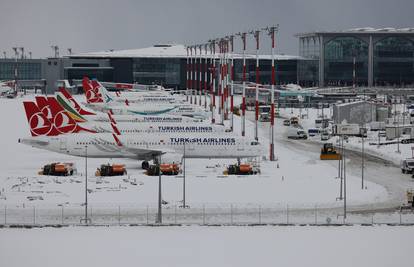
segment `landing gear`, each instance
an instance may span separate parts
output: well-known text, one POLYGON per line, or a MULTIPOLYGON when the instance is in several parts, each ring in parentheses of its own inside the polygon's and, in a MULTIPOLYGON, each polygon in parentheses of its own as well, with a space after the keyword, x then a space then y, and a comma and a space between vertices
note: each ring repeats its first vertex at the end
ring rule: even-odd
POLYGON ((142 169, 147 170, 148 170, 149 166, 149 162, 147 161, 143 161, 142 164, 142 169))

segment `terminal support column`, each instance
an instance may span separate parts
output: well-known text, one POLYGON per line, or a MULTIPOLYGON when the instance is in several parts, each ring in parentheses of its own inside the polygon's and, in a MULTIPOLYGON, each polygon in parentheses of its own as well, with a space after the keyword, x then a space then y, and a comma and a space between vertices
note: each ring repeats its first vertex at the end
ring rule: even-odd
POLYGON ((323 36, 319 36, 319 87, 323 87, 325 86, 324 77, 324 43, 323 36))
POLYGON ((372 35, 369 36, 369 41, 368 58, 368 87, 372 87, 373 85, 373 42, 372 35))

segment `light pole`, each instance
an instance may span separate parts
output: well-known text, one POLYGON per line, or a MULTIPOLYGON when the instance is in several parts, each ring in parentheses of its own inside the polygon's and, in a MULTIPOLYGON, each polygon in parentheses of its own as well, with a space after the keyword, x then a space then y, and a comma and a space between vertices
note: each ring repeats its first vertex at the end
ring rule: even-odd
POLYGON ((219 80, 220 82, 219 87, 220 93, 219 91, 220 104, 219 108, 220 120, 220 124, 223 125, 224 125, 224 80, 224 40, 222 39, 221 38, 219 42, 220 60, 220 65, 219 80))
POLYGON ((244 33, 240 33, 237 35, 240 35, 242 40, 243 46, 243 50, 242 54, 243 60, 242 81, 242 103, 241 107, 242 111, 241 114, 241 135, 244 136, 245 136, 245 119, 246 99, 246 60, 245 56, 246 46, 246 37, 247 33, 245 31, 244 33))
POLYGON ((199 45, 199 89, 198 87, 199 93, 199 106, 202 106, 202 45, 199 45))
POLYGON ((400 145, 399 147, 400 139, 400 134, 401 132, 399 122, 400 121, 397 115, 397 102, 395 98, 394 99, 394 108, 395 118, 397 121, 397 131, 396 129, 397 137, 397 149, 396 153, 401 153, 400 150, 400 145))
POLYGON ((228 120, 229 108, 229 84, 230 80, 229 55, 229 36, 226 36, 224 40, 224 49, 225 55, 224 53, 225 61, 225 69, 224 67, 225 73, 225 87, 224 91, 225 111, 225 120, 228 120))
POLYGON ((197 45, 194 45, 194 105, 197 105, 197 99, 198 91, 197 93, 198 87, 198 74, 197 51, 197 45))
POLYGON ((278 26, 273 26, 269 28, 267 28, 267 29, 269 36, 270 34, 272 46, 271 47, 271 103, 270 134, 270 160, 273 161, 275 160, 274 145, 274 131, 275 109, 275 84, 276 84, 274 56, 275 40, 275 32, 278 28, 278 26))
POLYGON ((259 44, 260 34, 260 30, 257 30, 252 32, 256 41, 256 72, 255 101, 255 127, 254 136, 256 141, 258 141, 258 126, 259 108, 259 86, 260 80, 259 57, 258 52, 259 54, 259 44))
POLYGON ((189 48, 187 45, 186 50, 186 100, 188 103, 189 99, 188 95, 190 86, 189 73, 190 64, 189 63, 189 48))
POLYGON ((230 80, 231 84, 230 93, 230 101, 231 123, 231 132, 233 132, 234 124, 234 95, 234 54, 233 56, 234 48, 234 37, 232 34, 229 38, 230 42, 230 59, 231 63, 230 72, 230 80))
POLYGON ((54 53, 54 57, 57 58, 59 57, 59 47, 56 45, 52 45, 51 48, 53 49, 54 53))
POLYGON ((24 57, 24 47, 19 47, 19 48, 21 52, 21 58, 23 61, 24 57))
POLYGON ((159 174, 158 185, 158 211, 157 216, 156 223, 161 224, 162 222, 162 188, 161 171, 161 167, 160 169, 161 161, 161 155, 160 153, 158 160, 158 170, 159 174))
POLYGON ((347 202, 346 185, 346 164, 345 153, 345 149, 343 146, 343 173, 344 171, 343 178, 343 191, 344 209, 344 220, 346 219, 347 215, 347 202))
POLYGON ((14 85, 14 92, 17 96, 17 91, 18 75, 18 66, 17 62, 18 58, 18 51, 19 47, 13 47, 13 48, 15 55, 15 63, 14 76, 15 80, 14 85))
MULTIPOLYGON (((364 178, 365 160, 364 141, 364 139, 366 131, 366 122, 365 115, 366 109, 365 111, 366 103, 366 99, 365 88, 364 91, 364 108, 363 121, 363 125, 361 133, 362 143, 361 141, 362 148, 361 167, 361 189, 364 189, 364 178)), ((371 116, 370 121, 372 118, 371 116)), ((370 108, 371 110, 371 107, 370 108)))
POLYGON ((82 220, 81 218, 81 223, 83 222, 86 224, 92 223, 90 218, 88 218, 88 176, 87 172, 88 166, 88 147, 89 146, 85 145, 85 216, 82 220))
POLYGON ((215 111, 216 103, 215 98, 216 84, 215 80, 216 74, 215 56, 216 42, 215 40, 211 40, 210 47, 212 56, 211 59, 211 102, 210 100, 212 114, 212 118, 211 120, 212 124, 215 124, 215 111))
POLYGON ((204 108, 206 111, 207 107, 207 92, 208 74, 208 46, 207 42, 204 46, 205 52, 204 65, 205 69, 204 86, 204 108))
POLYGON ((189 46, 190 54, 190 66, 189 64, 190 72, 190 78, 189 82, 190 92, 190 104, 194 103, 193 102, 193 95, 192 97, 193 93, 192 94, 193 86, 193 65, 192 46, 189 46))
POLYGON ((186 202, 186 164, 186 150, 185 141, 183 144, 183 203, 182 208, 186 208, 187 207, 186 202))

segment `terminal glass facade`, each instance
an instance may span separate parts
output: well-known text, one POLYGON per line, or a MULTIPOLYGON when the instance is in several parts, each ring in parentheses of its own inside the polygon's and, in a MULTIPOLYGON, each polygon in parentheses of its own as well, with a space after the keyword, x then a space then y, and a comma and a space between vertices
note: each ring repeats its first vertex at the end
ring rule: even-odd
MULTIPOLYGON (((17 62, 17 67, 18 79, 23 80, 39 80, 43 77, 41 71, 42 67, 40 62, 29 62, 25 61, 23 62, 17 62)), ((9 80, 14 79, 16 63, 11 60, 5 61, 0 61, 0 80, 9 80)))
POLYGON ((302 86, 309 87, 313 87, 318 85, 319 67, 319 60, 317 59, 304 59, 298 61, 298 74, 299 84, 302 86))
POLYGON ((311 37, 304 37, 300 38, 299 47, 299 55, 305 58, 314 59, 318 59, 320 55, 320 44, 319 39, 316 35, 311 37))
POLYGON ((133 72, 133 81, 142 84, 160 84, 169 87, 173 87, 180 86, 181 82, 181 59, 177 58, 134 58, 132 66, 133 72))
POLYGON ((77 67, 68 67, 70 68, 65 68, 65 78, 69 80, 77 79, 75 80, 81 80, 86 76, 90 78, 96 79, 100 81, 108 82, 112 82, 113 80, 113 68, 102 68, 96 67, 98 68, 77 67))
POLYGON ((414 42, 408 39, 401 37, 388 37, 377 41, 374 45, 374 85, 414 84, 414 42))
POLYGON ((324 67, 325 85, 351 85, 353 82, 353 76, 354 66, 353 62, 354 56, 356 62, 355 66, 356 80, 356 84, 361 85, 367 85, 368 79, 368 44, 360 39, 353 37, 337 37, 325 43, 324 52, 324 67))
MULTIPOLYGON (((276 84, 280 84, 297 83, 297 73, 298 59, 288 59, 286 60, 275 60, 275 72, 276 84)), ((271 67, 271 60, 260 60, 259 64, 260 72, 259 76, 261 84, 271 84, 271 74, 272 76, 271 67)), ((249 59, 245 61, 247 66, 246 75, 246 82, 256 82, 256 59, 249 59)), ((235 76, 234 74, 235 81, 239 81, 242 82, 243 72, 243 63, 241 59, 234 60, 234 64, 235 76)))

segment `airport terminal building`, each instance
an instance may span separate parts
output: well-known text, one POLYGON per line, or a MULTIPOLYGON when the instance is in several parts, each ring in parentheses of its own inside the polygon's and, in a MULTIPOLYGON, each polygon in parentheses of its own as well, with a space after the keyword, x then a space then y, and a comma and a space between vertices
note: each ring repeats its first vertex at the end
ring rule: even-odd
POLYGON ((358 28, 344 31, 332 32, 317 32, 303 33, 295 35, 299 38, 299 55, 305 59, 298 65, 298 79, 300 84, 305 85, 312 85, 316 82, 320 87, 329 86, 336 86, 351 85, 355 82, 358 86, 414 86, 414 28, 395 29, 391 28, 376 29, 372 28, 358 28), (354 70, 356 75, 354 80, 354 70))
MULTIPOLYGON (((281 55, 275 55, 276 79, 277 84, 298 83, 304 87, 315 86, 350 86, 354 84, 361 86, 414 87, 414 28, 397 29, 389 28, 378 29, 370 28, 360 28, 334 32, 314 32, 297 34, 299 41, 299 56, 281 55)), ((177 44, 159 44, 147 48, 74 54, 62 57, 41 59, 13 58, 0 58, 0 80, 9 80, 14 79, 14 69, 17 64, 19 86, 36 87, 43 88, 48 92, 54 92, 56 85, 56 81, 64 79, 73 80, 79 80, 86 76, 103 81, 146 84, 159 84, 169 88, 182 89, 186 88, 187 54, 185 46, 177 44)), ((260 83, 269 84, 271 80, 271 55, 260 55, 260 83)), ((247 72, 246 79, 252 82, 256 80, 255 66, 256 62, 255 55, 246 54, 247 72)), ((235 81, 242 81, 242 55, 234 53, 235 81)))
MULTIPOLYGON (((27 80, 37 80, 44 83, 47 92, 52 92, 55 88, 56 81, 64 79, 73 80, 80 80, 85 76, 108 82, 136 83, 143 84, 157 84, 176 89, 182 89, 186 88, 187 51, 184 45, 170 44, 162 44, 140 49, 109 51, 75 54, 58 58, 36 59, 0 59, 0 72, 2 72, 2 80, 14 79, 14 65, 18 65, 18 77, 20 84, 27 80)), ((278 84, 297 83, 297 67, 300 56, 275 55, 276 73, 278 84)), ((260 78, 262 83, 271 83, 271 55, 260 55, 260 78)), ((255 55, 246 55, 247 74, 245 79, 254 82, 256 78, 255 66, 256 62, 255 55)), ((235 79, 242 81, 242 56, 234 53, 235 79)), ((218 54, 215 60, 218 64, 218 54)))
MULTIPOLYGON (((113 68, 113 82, 119 82, 149 84, 156 83, 164 86, 179 89, 186 88, 187 52, 185 45, 171 44, 159 44, 148 48, 125 50, 88 53, 72 55, 69 58, 73 60, 89 59, 100 60, 104 59, 109 60, 110 64, 113 68)), ((277 80, 279 84, 293 83, 297 83, 297 62, 301 58, 297 56, 279 55, 275 55, 275 61, 277 72, 277 80)), ((271 55, 259 55, 261 73, 260 78, 262 83, 270 83, 271 77, 271 55)), ((254 55, 247 54, 246 57, 247 72, 246 79, 253 82, 256 78, 255 69, 256 60, 254 55)), ((233 54, 235 71, 235 79, 241 81, 242 79, 242 54, 233 54)), ((202 70, 205 71, 205 63, 209 64, 210 60, 210 52, 202 51, 202 70)), ((200 63, 199 51, 197 51, 197 64, 200 63)), ((215 60, 218 62, 218 53, 215 60)), ((69 79, 76 78, 68 76, 69 79)))

